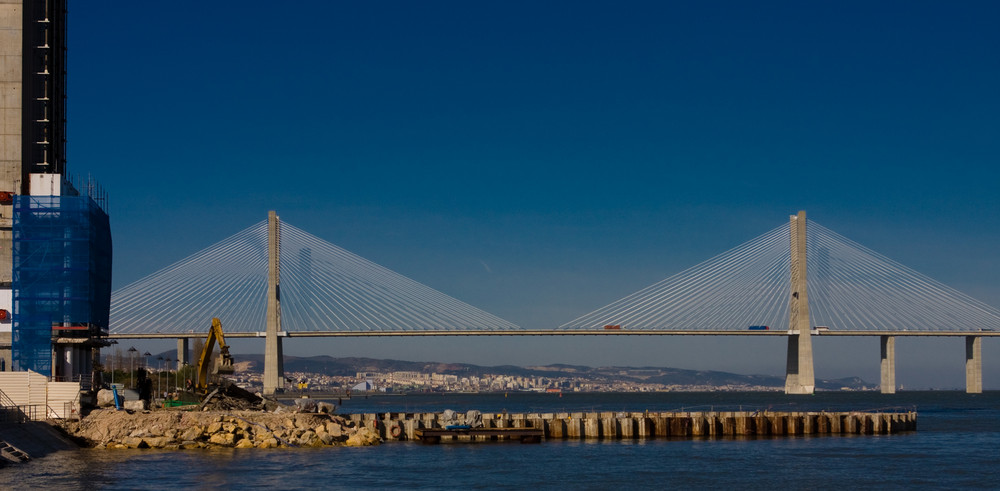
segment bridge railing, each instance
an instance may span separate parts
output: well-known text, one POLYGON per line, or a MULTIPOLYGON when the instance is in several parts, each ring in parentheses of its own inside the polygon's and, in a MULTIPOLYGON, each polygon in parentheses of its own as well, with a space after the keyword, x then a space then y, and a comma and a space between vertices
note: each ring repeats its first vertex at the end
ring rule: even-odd
POLYGON ((50 377, 50 381, 55 382, 79 382, 81 389, 89 391, 93 386, 93 375, 89 374, 77 374, 79 375, 67 376, 54 376, 50 377))

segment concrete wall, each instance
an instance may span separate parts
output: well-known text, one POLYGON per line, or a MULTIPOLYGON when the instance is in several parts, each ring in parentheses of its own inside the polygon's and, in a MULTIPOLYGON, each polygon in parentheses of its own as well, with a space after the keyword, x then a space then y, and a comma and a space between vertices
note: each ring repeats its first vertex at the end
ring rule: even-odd
POLYGON ((80 382, 49 382, 46 386, 46 403, 49 409, 49 417, 64 419, 70 418, 74 419, 79 417, 80 382))
POLYGON ((9 399, 14 405, 19 406, 32 407, 33 411, 30 415, 35 419, 44 419, 46 414, 47 382, 47 377, 36 372, 11 372, 0 372, 0 388, 6 397, 5 402, 9 399))
MULTIPOLYGON (((5 191, 19 193, 22 179, 22 96, 23 91, 22 70, 23 9, 21 0, 0 0, 0 191, 5 191)), ((0 288, 9 288, 12 278, 12 261, 11 252, 13 207, 9 204, 0 204, 0 288)))
POLYGON ((67 382, 49 382, 45 376, 35 372, 0 372, 0 388, 6 397, 2 402, 6 403, 8 398, 15 406, 31 406, 35 409, 32 415, 37 420, 41 420, 51 417, 57 418, 74 417, 79 414, 79 404, 80 384, 67 382))

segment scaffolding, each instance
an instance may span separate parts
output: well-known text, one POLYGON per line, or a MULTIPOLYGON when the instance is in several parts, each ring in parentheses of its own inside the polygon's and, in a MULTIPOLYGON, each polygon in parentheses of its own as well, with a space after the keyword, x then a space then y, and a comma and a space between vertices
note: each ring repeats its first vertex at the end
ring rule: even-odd
POLYGON ((53 373, 53 341, 56 336, 69 336, 85 342, 107 334, 110 309, 112 244, 108 214, 89 196, 16 196, 14 202, 13 245, 13 285, 12 359, 14 371, 32 370, 50 377, 60 374, 53 373))

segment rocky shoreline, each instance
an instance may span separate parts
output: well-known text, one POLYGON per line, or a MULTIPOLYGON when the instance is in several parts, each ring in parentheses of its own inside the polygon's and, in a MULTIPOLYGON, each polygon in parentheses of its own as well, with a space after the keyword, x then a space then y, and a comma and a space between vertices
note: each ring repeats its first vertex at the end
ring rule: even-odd
POLYGON ((382 441, 379 435, 373 430, 336 415, 319 413, 306 413, 246 411, 191 411, 177 408, 140 411, 120 411, 112 409, 97 409, 78 421, 65 421, 61 427, 67 434, 88 447, 114 449, 141 449, 146 448, 171 450, 213 448, 273 448, 377 445, 382 441))

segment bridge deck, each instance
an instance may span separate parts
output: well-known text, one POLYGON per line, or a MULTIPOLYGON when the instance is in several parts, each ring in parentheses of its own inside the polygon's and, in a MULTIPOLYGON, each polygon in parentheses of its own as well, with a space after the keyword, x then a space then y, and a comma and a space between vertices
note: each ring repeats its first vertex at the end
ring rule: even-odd
MULTIPOLYGON (((316 331, 306 332, 284 331, 278 334, 283 337, 388 337, 431 336, 630 336, 669 335, 692 336, 785 336, 796 333, 782 330, 754 331, 702 330, 626 330, 539 330, 495 331, 386 331, 352 332, 316 331)), ((992 331, 814 331, 812 335, 823 336, 981 336, 987 337, 998 336, 1000 332, 992 331)), ((110 339, 156 339, 201 338, 205 336, 204 332, 129 334, 109 334, 110 339)), ((232 332, 224 334, 229 338, 264 338, 264 332, 232 332)))

